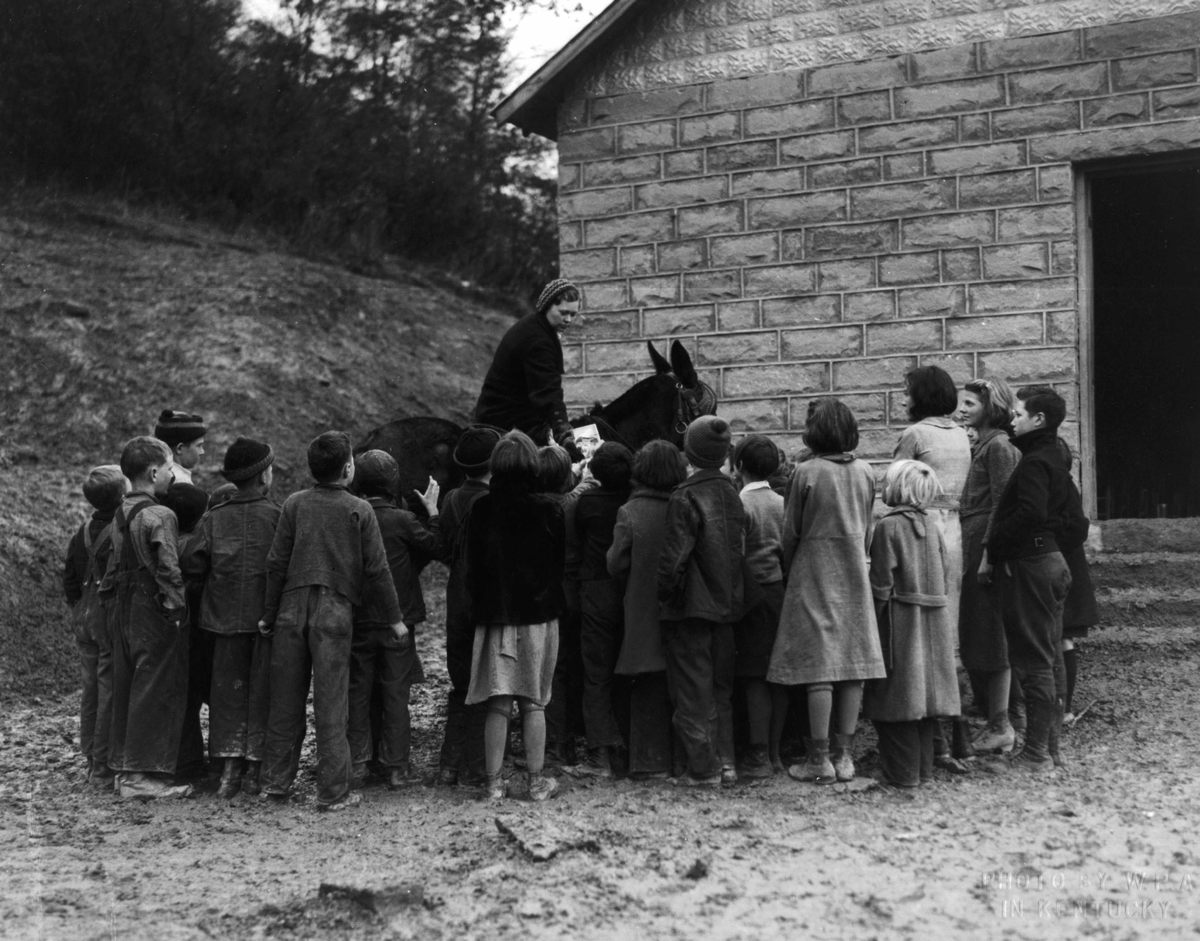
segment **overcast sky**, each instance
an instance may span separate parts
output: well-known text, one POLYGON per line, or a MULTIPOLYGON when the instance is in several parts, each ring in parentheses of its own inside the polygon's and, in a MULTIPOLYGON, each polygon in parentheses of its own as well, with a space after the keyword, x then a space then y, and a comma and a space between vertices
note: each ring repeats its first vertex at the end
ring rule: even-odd
MULTIPOLYGON (((558 12, 549 12, 540 6, 532 7, 523 14, 510 16, 510 25, 514 32, 509 48, 513 63, 513 76, 509 89, 514 88, 526 79, 607 6, 612 0, 557 0, 558 12)), ((243 0, 244 7, 250 15, 269 18, 277 13, 279 8, 278 0, 243 0)))

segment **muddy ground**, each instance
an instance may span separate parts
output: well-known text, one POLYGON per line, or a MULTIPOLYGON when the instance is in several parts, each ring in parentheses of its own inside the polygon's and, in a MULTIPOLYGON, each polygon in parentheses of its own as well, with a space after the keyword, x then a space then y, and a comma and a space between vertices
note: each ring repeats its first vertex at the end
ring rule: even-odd
MULTIPOLYGON (((851 937, 1172 938, 1200 933, 1200 860, 1195 840, 1199 776, 1196 676, 1200 647, 1191 629, 1110 627, 1086 644, 1077 707, 1093 704, 1066 739, 1067 771, 1039 778, 943 777, 917 793, 802 785, 783 777, 702 794, 629 781, 585 786, 563 777, 565 792, 544 806, 515 797, 496 809, 465 789, 420 785, 398 792, 368 787, 361 807, 332 816, 314 812, 310 752, 294 802, 281 806, 242 796, 223 803, 209 792, 183 802, 126 804, 87 785, 76 749, 76 695, 8 701, 0 725, 0 936, 16 938, 697 938, 851 937)), ((415 692, 417 760, 432 774, 446 684, 436 629, 419 639, 431 681, 415 692)), ((871 736, 860 735, 861 770, 871 771, 871 736)))

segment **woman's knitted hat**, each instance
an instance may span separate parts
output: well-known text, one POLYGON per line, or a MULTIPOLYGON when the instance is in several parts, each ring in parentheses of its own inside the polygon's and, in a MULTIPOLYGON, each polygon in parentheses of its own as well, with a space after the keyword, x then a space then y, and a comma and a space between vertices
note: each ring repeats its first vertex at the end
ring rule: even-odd
POLYGON ((458 466, 468 473, 477 473, 487 469, 492 452, 500 439, 500 432, 491 427, 482 425, 466 428, 453 451, 453 459, 458 466))
POLYGON ((544 287, 537 299, 535 306, 536 313, 540 314, 546 311, 558 298, 562 294, 569 290, 578 290, 575 284, 567 279, 560 278, 551 281, 544 287))
POLYGON ((696 419, 688 425, 684 438, 684 451, 688 460, 694 467, 709 469, 721 468, 729 454, 731 441, 731 428, 726 420, 707 414, 696 419))
POLYGON ((251 479, 262 472, 273 463, 274 457, 273 452, 269 445, 246 437, 238 437, 225 453, 222 476, 233 484, 251 479))

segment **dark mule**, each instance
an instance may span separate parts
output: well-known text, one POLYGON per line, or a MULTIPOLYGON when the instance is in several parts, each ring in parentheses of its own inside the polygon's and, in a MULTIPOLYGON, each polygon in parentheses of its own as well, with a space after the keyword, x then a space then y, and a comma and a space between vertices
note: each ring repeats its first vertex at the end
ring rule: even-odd
POLYGON ((603 440, 617 440, 636 450, 648 441, 662 438, 681 448, 686 426, 699 415, 715 413, 717 402, 715 391, 699 379, 688 352, 680 341, 674 340, 669 348, 670 362, 663 358, 649 341, 647 346, 656 374, 641 380, 607 406, 596 405, 589 415, 572 421, 577 426, 595 422, 599 426, 603 440))
MULTIPOLYGON (((595 405, 590 414, 574 420, 573 425, 597 424, 604 440, 618 440, 635 450, 648 441, 661 438, 681 447, 684 429, 696 416, 715 413, 717 399, 713 390, 699 379, 685 347, 677 340, 670 346, 670 362, 663 358, 648 341, 647 347, 656 371, 654 375, 641 380, 607 406, 595 405)), ((414 417, 395 420, 372 430, 355 449, 356 454, 373 449, 385 450, 396 459, 400 467, 400 495, 420 512, 412 490, 424 490, 431 475, 440 484, 442 496, 462 483, 464 475, 453 460, 453 450, 463 429, 451 421, 429 417, 414 417)))

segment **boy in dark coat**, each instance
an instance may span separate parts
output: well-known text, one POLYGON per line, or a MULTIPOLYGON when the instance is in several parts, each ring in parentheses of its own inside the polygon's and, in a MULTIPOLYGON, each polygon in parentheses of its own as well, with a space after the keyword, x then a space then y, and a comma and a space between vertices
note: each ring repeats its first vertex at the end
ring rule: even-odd
POLYGON ((147 799, 189 796, 191 788, 173 786, 169 779, 176 769, 186 696, 188 644, 183 579, 178 562, 178 529, 175 514, 157 501, 171 486, 170 449, 157 438, 137 437, 125 444, 119 466, 132 485, 114 516, 112 554, 100 590, 113 603, 113 703, 109 763, 116 773, 117 793, 123 798, 147 799))
POLYGON ((266 583, 266 562, 281 509, 267 497, 273 478, 273 451, 267 444, 240 436, 225 453, 222 475, 237 488, 234 496, 212 508, 202 520, 183 560, 185 574, 203 581, 198 627, 213 641, 213 668, 209 695, 210 755, 223 762, 218 797, 231 800, 240 790, 252 795, 259 793, 269 698, 270 639, 259 635, 257 624, 262 616, 266 583))
POLYGON ((674 713, 673 722, 687 753, 688 771, 680 780, 681 785, 714 785, 735 780, 732 721, 732 691, 735 655, 733 625, 743 616, 743 578, 745 513, 735 486, 722 470, 729 457, 731 436, 728 422, 714 416, 702 416, 688 426, 683 447, 693 473, 671 493, 668 503, 665 544, 658 568, 660 613, 674 713))
POLYGON ((1072 581, 1063 553, 1084 542, 1089 527, 1058 443, 1057 431, 1067 411, 1062 397, 1047 385, 1019 389, 1013 413, 1013 441, 1022 455, 998 502, 988 545, 989 558, 993 561, 1012 669, 1026 697, 1026 736, 1023 750, 1008 762, 994 762, 988 770, 1046 771, 1055 767, 1049 752, 1050 739, 1061 723, 1061 706, 1056 697, 1055 663, 1061 638, 1063 605, 1072 581))
POLYGON ((424 679, 415 646, 415 630, 427 617, 419 575, 427 561, 440 555, 438 483, 431 479, 425 493, 416 492, 429 517, 425 525, 410 511, 396 505, 400 476, 398 463, 385 451, 372 450, 358 456, 353 489, 374 508, 403 621, 408 630, 403 637, 393 632, 386 618, 386 603, 369 590, 356 612, 351 658, 349 704, 349 735, 354 781, 364 781, 372 754, 370 711, 372 692, 377 683, 383 695, 378 762, 386 769, 388 788, 396 789, 410 778, 411 726, 409 699, 411 685, 424 679))
POLYGON ((465 701, 469 686, 475 626, 471 618, 467 593, 464 542, 466 527, 474 503, 489 491, 490 456, 501 435, 493 428, 481 426, 466 429, 455 448, 452 458, 467 476, 466 482, 446 495, 442 508, 440 556, 449 568, 446 590, 446 658, 451 687, 448 694, 447 715, 439 762, 439 783, 446 785, 461 783, 472 786, 482 783, 484 776, 483 742, 486 705, 467 706, 465 701))
POLYGON ((351 790, 351 755, 347 736, 349 671, 353 625, 353 608, 369 596, 377 601, 380 613, 398 639, 409 637, 400 611, 376 516, 370 505, 347 491, 355 470, 349 435, 331 430, 310 442, 307 458, 316 486, 290 496, 284 503, 268 557, 264 613, 258 629, 272 635, 270 710, 263 767, 263 790, 269 797, 286 798, 298 770, 308 688, 311 676, 317 743, 317 809, 334 812, 361 803, 361 794, 351 790))
POLYGON ((80 652, 82 691, 80 711, 80 749, 86 761, 89 781, 107 784, 113 779, 108 763, 112 700, 112 642, 107 611, 99 598, 99 585, 111 555, 113 519, 127 489, 127 481, 117 464, 92 468, 83 486, 83 494, 94 509, 91 519, 80 527, 69 543, 64 566, 63 585, 66 600, 72 608, 77 642, 80 652))

